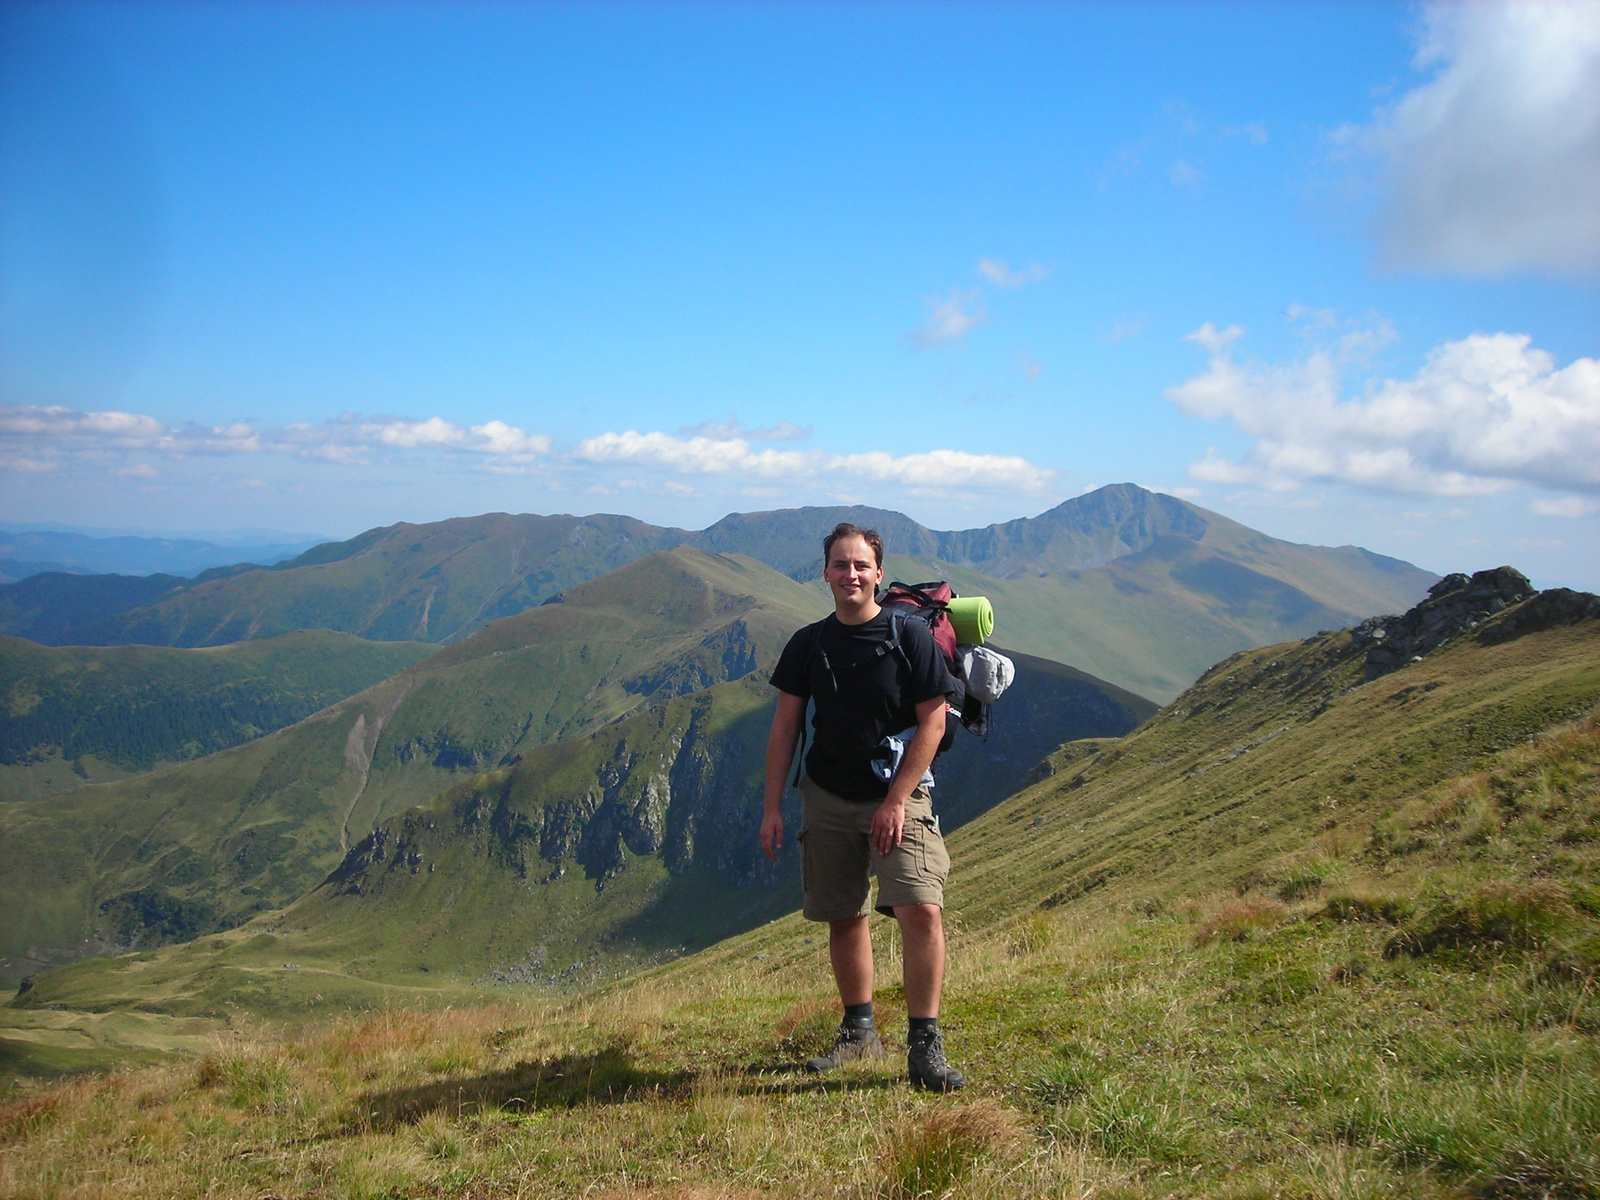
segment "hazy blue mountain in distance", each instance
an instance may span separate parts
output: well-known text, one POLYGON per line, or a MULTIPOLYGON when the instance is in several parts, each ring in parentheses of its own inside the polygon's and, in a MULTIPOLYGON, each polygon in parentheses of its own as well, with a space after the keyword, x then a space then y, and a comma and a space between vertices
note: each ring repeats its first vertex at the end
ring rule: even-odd
POLYGON ((0 558, 0 584, 13 583, 32 576, 47 573, 76 574, 94 574, 95 572, 55 562, 36 562, 24 560, 0 558))
POLYGON ((0 560, 8 560, 12 580, 40 572, 15 570, 26 565, 76 573, 136 575, 164 574, 191 577, 209 568, 247 562, 267 566, 292 558, 321 541, 313 538, 282 542, 241 545, 219 544, 197 539, 126 536, 91 536, 73 532, 49 530, 0 531, 0 560))

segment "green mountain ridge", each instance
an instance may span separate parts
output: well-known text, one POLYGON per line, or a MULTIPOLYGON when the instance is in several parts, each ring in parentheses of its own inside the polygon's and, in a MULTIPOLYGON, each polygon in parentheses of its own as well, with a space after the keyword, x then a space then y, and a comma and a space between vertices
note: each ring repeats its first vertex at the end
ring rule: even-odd
POLYGON ((435 645, 370 641, 318 629, 208 649, 131 646, 100 648, 46 647, 21 639, 0 637, 0 702, 5 719, 0 725, 0 802, 34 799, 192 759, 239 744, 286 725, 379 682, 438 651, 435 645))

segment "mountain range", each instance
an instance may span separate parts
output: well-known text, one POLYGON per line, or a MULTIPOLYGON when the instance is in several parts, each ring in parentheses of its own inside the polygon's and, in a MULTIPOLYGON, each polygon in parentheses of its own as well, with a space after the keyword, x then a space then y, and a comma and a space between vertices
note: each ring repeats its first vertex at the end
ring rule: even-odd
POLYGON ((210 646, 308 628, 332 629, 376 640, 415 640, 447 644, 651 552, 682 546, 752 557, 800 581, 820 573, 820 536, 841 519, 880 529, 896 570, 958 580, 966 593, 996 592, 1006 600, 1003 635, 1019 650, 1078 666, 1127 690, 1168 700, 1222 654, 1409 607, 1436 577, 1413 566, 1353 547, 1327 548, 1286 543, 1173 497, 1125 484, 1101 488, 1034 517, 967 531, 933 532, 899 513, 864 507, 810 508, 730 515, 699 533, 659 527, 621 516, 487 516, 375 529, 344 542, 327 543, 268 569, 247 564, 208 571, 197 578, 41 575, 0 587, 0 632, 49 644, 210 646))

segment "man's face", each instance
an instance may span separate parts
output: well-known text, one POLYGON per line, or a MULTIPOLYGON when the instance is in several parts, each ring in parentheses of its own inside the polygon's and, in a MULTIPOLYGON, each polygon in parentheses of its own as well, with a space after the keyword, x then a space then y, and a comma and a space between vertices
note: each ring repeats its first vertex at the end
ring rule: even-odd
POLYGON ((878 565, 872 548, 865 539, 859 536, 840 537, 833 543, 823 576, 829 585, 838 608, 849 610, 862 610, 875 602, 876 592, 883 579, 883 571, 878 565))

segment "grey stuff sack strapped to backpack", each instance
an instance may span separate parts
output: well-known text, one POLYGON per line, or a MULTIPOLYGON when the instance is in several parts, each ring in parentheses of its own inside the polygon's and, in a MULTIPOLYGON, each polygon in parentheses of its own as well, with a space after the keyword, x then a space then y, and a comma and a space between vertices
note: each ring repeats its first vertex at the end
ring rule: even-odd
POLYGON ((962 664, 966 679, 967 692, 983 703, 993 704, 1014 681, 1015 667, 1011 659, 993 650, 980 646, 962 647, 962 664))

